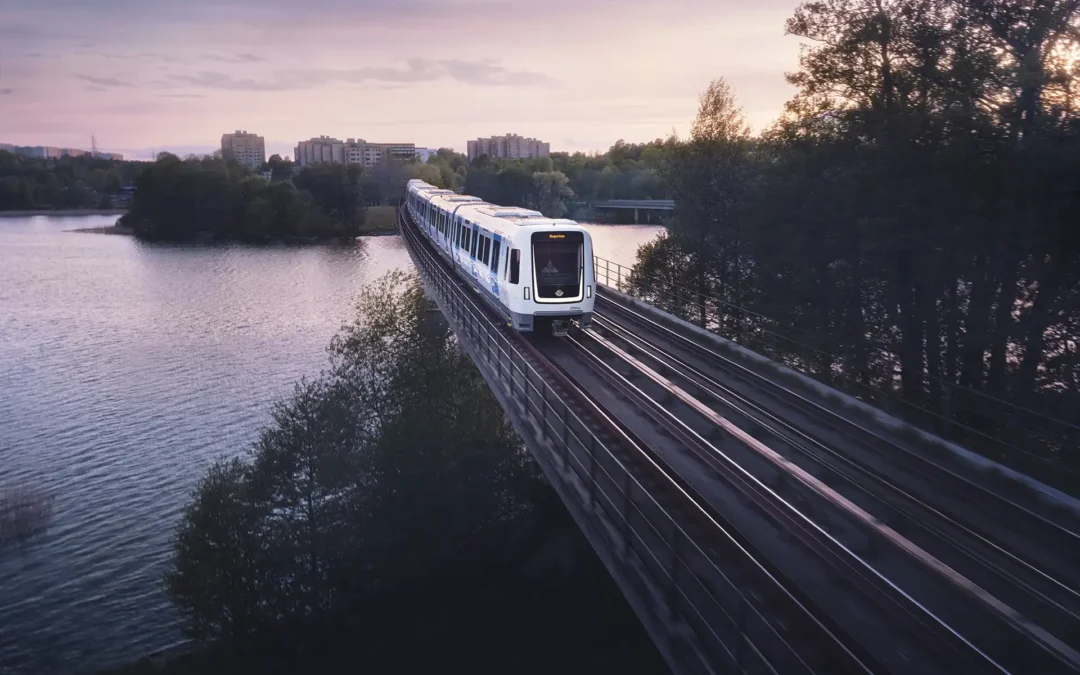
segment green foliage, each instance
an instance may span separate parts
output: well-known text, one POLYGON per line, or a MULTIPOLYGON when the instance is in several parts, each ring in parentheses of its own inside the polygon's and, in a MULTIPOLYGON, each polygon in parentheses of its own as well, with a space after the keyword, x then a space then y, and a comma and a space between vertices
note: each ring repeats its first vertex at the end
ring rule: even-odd
POLYGON ((341 166, 312 167, 301 172, 293 180, 267 182, 243 167, 210 157, 182 160, 163 152, 156 162, 143 170, 136 183, 136 192, 130 211, 121 219, 121 224, 132 228, 137 235, 149 239, 187 239, 199 235, 250 240, 290 237, 319 238, 356 236, 364 218, 363 202, 356 173, 341 166))
POLYGON ((365 201, 360 182, 364 170, 358 165, 316 164, 297 173, 292 180, 297 189, 310 193, 314 201, 329 218, 350 226, 356 226, 363 223, 365 201))
MULTIPOLYGON (((706 91, 690 139, 672 142, 661 170, 678 205, 669 237, 641 250, 634 284, 689 318, 760 348, 826 380, 896 394, 912 405, 903 409, 939 431, 952 431, 918 409, 953 419, 1048 458, 1060 458, 1077 440, 1051 421, 998 404, 1001 398, 1065 420, 1080 406, 1080 242, 1075 224, 1080 202, 1080 117, 1075 99, 1080 73, 1068 60, 1080 51, 1080 13, 1075 2, 1028 3, 1017 0, 827 0, 803 4, 788 23, 788 32, 807 40, 798 71, 788 77, 798 90, 781 119, 758 140, 748 139, 729 90, 720 83, 706 91), (711 296, 706 306, 670 296, 711 296)), ((1068 451, 1065 461, 1080 469, 1080 456, 1068 451)))
POLYGON ((0 210, 110 208, 115 205, 116 197, 124 185, 133 183, 143 165, 136 162, 120 162, 87 156, 65 157, 55 160, 34 159, 0 150, 0 210))
POLYGON ((558 171, 539 171, 534 173, 532 177, 535 188, 537 209, 549 217, 558 218, 564 217, 568 212, 567 201, 573 199, 574 194, 569 185, 569 180, 566 175, 558 171))
POLYGON ((331 369, 316 381, 301 383, 292 398, 276 406, 272 420, 246 459, 219 462, 207 474, 177 529, 172 563, 166 576, 166 591, 185 619, 185 632, 198 639, 241 638, 312 620, 355 605, 375 592, 427 577, 477 532, 527 511, 543 489, 535 467, 480 376, 442 322, 431 315, 417 279, 395 271, 361 293, 357 322, 345 326, 330 346, 331 369))
MULTIPOLYGON (((664 177, 667 160, 674 146, 671 141, 658 140, 644 144, 628 144, 620 139, 606 154, 554 153, 546 157, 522 160, 493 159, 486 156, 479 157, 467 168, 462 164, 453 169, 464 177, 453 180, 453 187, 462 186, 465 193, 477 196, 494 203, 535 208, 551 216, 560 217, 568 213, 571 200, 590 202, 614 199, 671 199, 671 190, 664 177), (560 173, 565 179, 557 178, 560 173)), ((448 186, 445 180, 437 185, 448 186)), ((434 156, 429 162, 438 162, 434 156)))

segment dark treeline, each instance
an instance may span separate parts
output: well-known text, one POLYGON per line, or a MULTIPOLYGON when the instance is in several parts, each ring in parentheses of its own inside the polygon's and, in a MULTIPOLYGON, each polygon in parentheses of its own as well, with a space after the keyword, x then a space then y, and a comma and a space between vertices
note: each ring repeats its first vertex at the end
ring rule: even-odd
POLYGON ((643 144, 628 144, 620 140, 605 154, 554 153, 546 157, 521 160, 505 160, 481 156, 470 164, 464 155, 445 149, 430 157, 426 165, 410 167, 410 177, 420 178, 439 187, 457 188, 496 204, 530 207, 539 210, 550 216, 560 217, 568 214, 576 202, 589 202, 612 199, 670 199, 670 193, 661 176, 661 170, 669 150, 669 142, 659 140, 643 144))
POLYGON ((360 183, 361 167, 337 165, 318 165, 293 174, 290 168, 276 167, 281 179, 268 181, 242 166, 213 157, 190 157, 184 160, 163 152, 156 162, 146 167, 137 179, 134 199, 129 212, 121 219, 120 224, 132 228, 136 235, 150 239, 185 239, 201 235, 222 238, 250 240, 288 238, 326 238, 354 236, 360 233, 365 217, 365 201, 360 183))
POLYGON ((0 211, 11 210, 112 208, 122 188, 133 183, 143 164, 136 162, 121 162, 88 156, 68 157, 52 160, 29 158, 0 149, 0 211))
MULTIPOLYGON (((638 289, 685 316, 777 354, 789 362, 835 383, 843 376, 855 392, 887 391, 903 402, 894 408, 989 452, 1018 455, 946 419, 1057 462, 1051 473, 1080 469, 1076 430, 1043 418, 1043 414, 1075 423, 1080 401, 1080 125, 1076 93, 1080 85, 1080 21, 1077 0, 827 0, 801 5, 786 28, 809 43, 789 81, 799 89, 782 118, 759 138, 751 138, 728 87, 720 80, 706 91, 689 139, 672 139, 663 174, 678 205, 669 236, 640 251, 635 280, 638 289), (715 298, 701 307, 685 301, 700 293, 715 298)), ((1043 466, 1021 456, 1025 468, 1043 466)))
POLYGON ((298 386, 292 398, 274 407, 273 419, 245 458, 219 461, 207 473, 177 527, 172 559, 165 577, 167 595, 183 617, 185 633, 196 641, 193 653, 173 661, 164 672, 341 672, 359 667, 380 672, 411 672, 467 662, 475 672, 550 672, 573 660, 586 670, 603 661, 623 672, 664 672, 664 666, 605 572, 575 529, 483 381, 442 320, 431 313, 418 280, 395 271, 361 293, 357 321, 343 328, 331 345, 329 371, 298 386), (552 532, 565 532, 573 555, 587 558, 586 573, 562 570, 578 579, 572 588, 542 569, 552 532), (555 635, 565 652, 549 643, 555 635))

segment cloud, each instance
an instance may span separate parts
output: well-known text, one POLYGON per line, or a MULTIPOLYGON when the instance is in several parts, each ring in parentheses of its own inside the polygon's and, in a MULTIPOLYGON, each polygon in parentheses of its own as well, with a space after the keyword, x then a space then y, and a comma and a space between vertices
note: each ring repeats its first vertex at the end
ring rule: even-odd
POLYGON ((203 54, 202 58, 206 60, 224 63, 255 63, 267 60, 263 57, 249 53, 235 53, 237 54, 227 55, 203 54))
POLYGON ((419 58, 410 58, 404 67, 372 67, 344 70, 321 69, 311 70, 280 71, 265 79, 239 78, 218 71, 201 71, 195 74, 170 74, 165 81, 154 81, 151 85, 160 88, 190 87, 238 91, 279 91, 309 89, 336 83, 359 84, 368 82, 402 84, 434 81, 447 78, 469 84, 486 85, 545 85, 553 83, 553 79, 543 74, 526 71, 509 71, 490 59, 472 62, 460 60, 435 61, 419 58))
POLYGON ((440 61, 441 65, 446 68, 452 78, 465 83, 491 86, 522 85, 548 85, 554 83, 553 79, 543 74, 527 71, 510 71, 498 65, 494 60, 488 59, 474 62, 459 60, 448 60, 440 61))
POLYGON ((134 87, 132 83, 124 81, 111 77, 98 77, 81 74, 77 74, 75 77, 100 87, 134 87))
POLYGON ((87 92, 88 91, 103 92, 108 90, 108 88, 104 86, 96 85, 90 85, 86 87, 87 92))
POLYGON ((1 89, 0 90, 0 95, 8 95, 12 94, 15 90, 11 88, 3 88, 1 89))
POLYGON ((158 94, 157 97, 162 98, 176 98, 180 99, 187 98, 205 98, 205 95, 201 94, 158 94))
POLYGON ((292 77, 279 75, 273 80, 257 80, 250 78, 235 78, 222 72, 203 71, 193 75, 170 74, 165 82, 158 81, 151 84, 166 87, 179 86, 238 91, 280 91, 303 88, 307 88, 303 81, 292 77))
POLYGON ((99 53, 95 55, 108 59, 148 62, 181 63, 179 59, 164 54, 153 52, 138 52, 140 53, 129 54, 99 53))

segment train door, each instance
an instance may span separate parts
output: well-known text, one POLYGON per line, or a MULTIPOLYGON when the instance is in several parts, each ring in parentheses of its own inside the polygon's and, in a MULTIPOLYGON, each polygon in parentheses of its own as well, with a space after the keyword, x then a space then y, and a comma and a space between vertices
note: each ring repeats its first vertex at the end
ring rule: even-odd
POLYGON ((492 248, 490 264, 490 290, 494 296, 501 299, 501 286, 499 283, 499 275, 501 258, 503 243, 503 238, 498 234, 493 234, 492 241, 492 248))

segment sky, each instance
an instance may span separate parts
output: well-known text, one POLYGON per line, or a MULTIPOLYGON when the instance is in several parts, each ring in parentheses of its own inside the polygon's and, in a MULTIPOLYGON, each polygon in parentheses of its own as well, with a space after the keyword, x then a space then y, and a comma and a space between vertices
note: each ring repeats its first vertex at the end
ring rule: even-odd
POLYGON ((714 77, 727 77, 755 131, 770 125, 794 91, 783 76, 797 67, 799 39, 784 35, 784 22, 799 2, 791 0, 297 0, 0 0, 0 143, 88 148, 93 134, 100 149, 139 159, 164 149, 181 154, 217 150, 222 133, 245 130, 265 136, 268 153, 292 154, 297 141, 320 135, 464 150, 467 139, 513 132, 550 142, 552 151, 604 151, 619 139, 637 143, 688 131, 701 92, 714 77))

